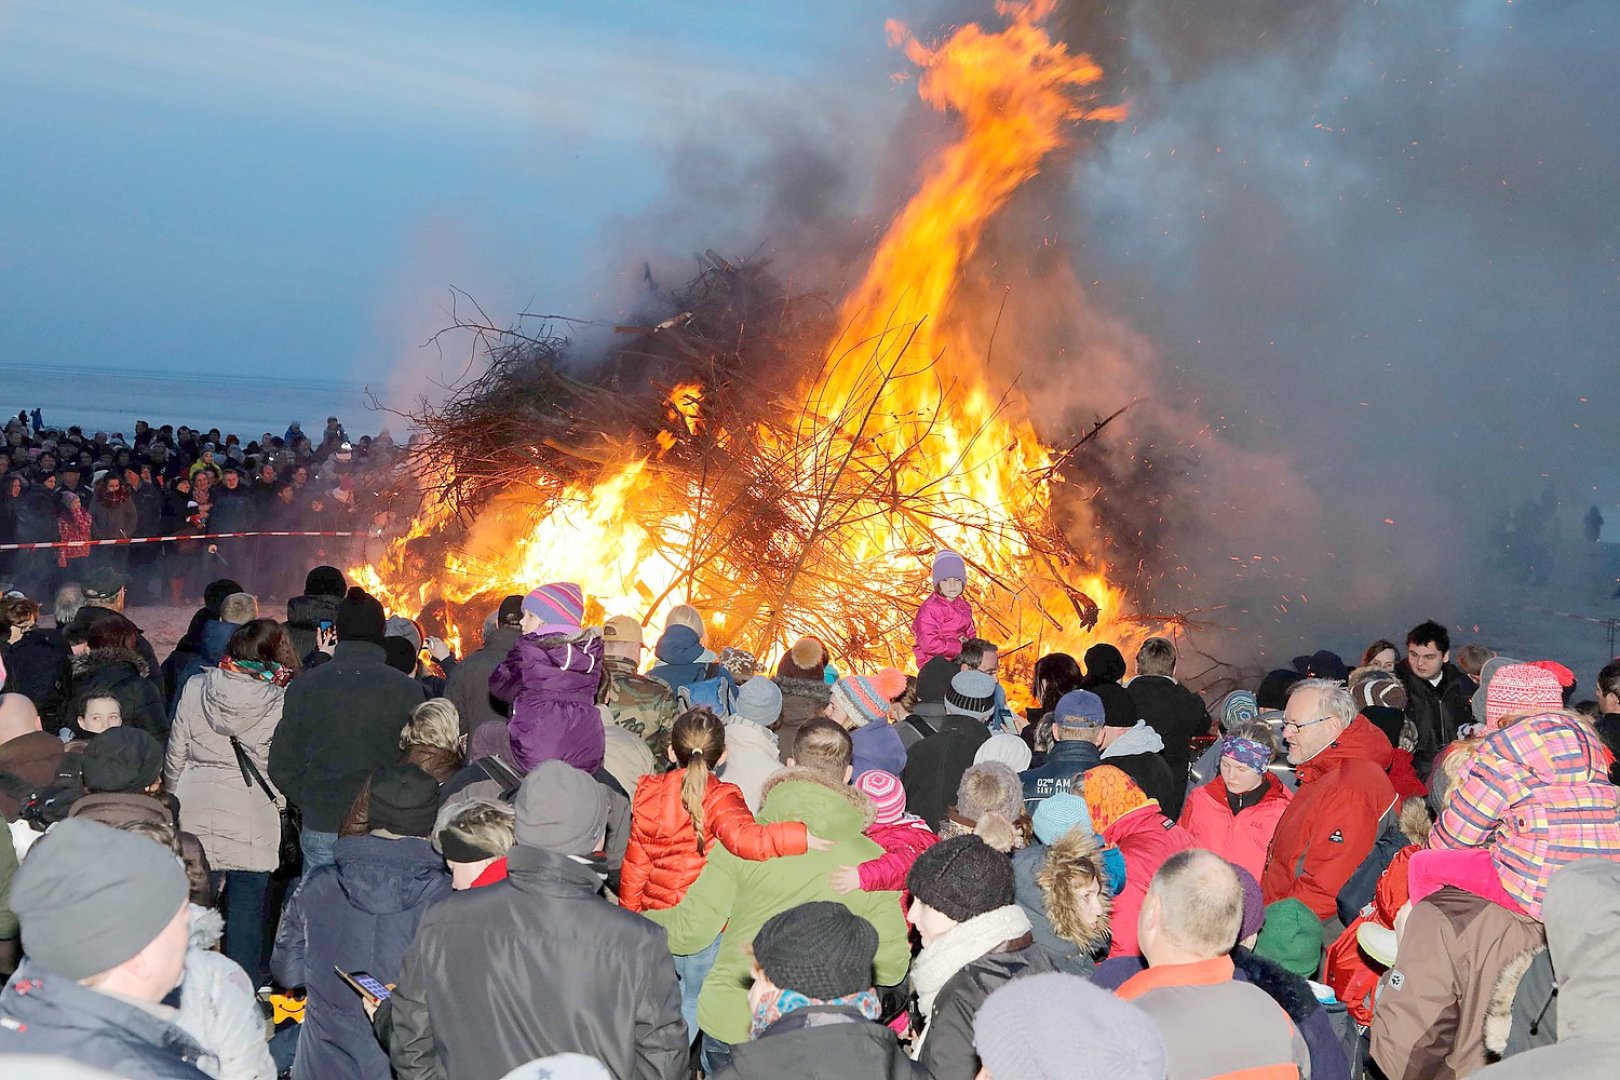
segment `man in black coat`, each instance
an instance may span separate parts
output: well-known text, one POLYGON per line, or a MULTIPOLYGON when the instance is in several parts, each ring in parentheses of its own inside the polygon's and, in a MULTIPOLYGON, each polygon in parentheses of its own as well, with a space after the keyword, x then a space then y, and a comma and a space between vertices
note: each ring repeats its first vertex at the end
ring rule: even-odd
POLYGON ((557 760, 541 763, 525 778, 515 801, 515 844, 508 852, 506 881, 457 893, 427 911, 407 955, 392 1000, 391 1063, 399 1080, 500 1076, 528 1061, 565 1051, 594 1055, 620 1080, 675 1080, 687 1076, 689 1037, 680 1009, 680 992, 664 929, 601 898, 603 876, 592 857, 601 849, 607 821, 606 792, 588 775, 557 760))
POLYGON ((1417 742, 1413 754, 1413 764, 1419 778, 1426 782, 1438 751, 1456 738, 1458 726, 1473 722, 1471 700, 1476 684, 1450 660, 1450 636, 1445 626, 1431 620, 1416 625, 1407 635, 1407 657, 1396 665, 1396 673, 1408 691, 1407 714, 1416 728, 1417 742))
POLYGON ((386 620, 381 603, 357 587, 352 587, 338 608, 336 620, 337 645, 330 661, 295 678, 286 691, 281 722, 270 744, 269 779, 303 815, 301 841, 305 873, 332 862, 332 847, 343 819, 365 779, 375 770, 395 762, 400 754, 398 738, 413 709, 424 700, 424 690, 413 678, 387 666, 383 644, 386 620))
POLYGON ((880 1002, 872 984, 878 934, 872 925, 839 903, 818 900, 792 908, 768 919, 754 939, 750 1003, 769 1020, 752 1039, 733 1048, 730 1067, 717 1073, 717 1080, 776 1080, 831 1075, 888 1080, 911 1080, 915 1070, 891 1029, 875 1021, 880 1002))
POLYGON ((906 766, 901 778, 906 792, 908 811, 924 819, 932 829, 937 830, 949 807, 954 804, 962 774, 973 764, 978 748, 990 738, 986 724, 995 710, 996 680, 992 675, 970 669, 957 672, 945 697, 945 715, 938 732, 924 738, 909 749, 906 766))
POLYGON ((489 691, 490 676, 498 665, 505 659, 521 635, 522 607, 523 597, 514 595, 503 598, 495 617, 495 625, 485 636, 482 647, 464 658, 447 676, 444 695, 457 707, 463 733, 468 735, 483 723, 490 721, 506 722, 510 714, 510 705, 495 698, 489 691))
MULTIPOLYGON (((1139 718, 1159 734, 1164 744, 1161 754, 1169 767, 1175 784, 1185 788, 1191 762, 1191 739, 1207 732, 1210 725, 1208 713, 1201 698, 1177 682, 1174 677, 1178 654, 1172 641, 1155 636, 1143 642, 1136 656, 1137 675, 1126 688, 1139 718)), ((1167 805, 1163 812, 1176 819, 1167 805)), ((1173 801, 1179 813, 1180 798, 1173 801)))

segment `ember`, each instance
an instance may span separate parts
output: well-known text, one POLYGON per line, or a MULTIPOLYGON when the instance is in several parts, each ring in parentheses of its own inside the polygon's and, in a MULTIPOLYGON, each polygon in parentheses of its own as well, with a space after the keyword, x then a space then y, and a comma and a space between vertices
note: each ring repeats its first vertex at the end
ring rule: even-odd
POLYGON ((357 569, 353 577, 396 609, 414 612, 436 598, 469 608, 464 622, 475 625, 500 596, 549 580, 577 580, 591 598, 590 618, 629 612, 652 624, 680 602, 711 613, 711 645, 738 644, 769 656, 802 634, 814 634, 855 665, 902 660, 912 613, 926 592, 931 554, 947 546, 967 558, 980 631, 1024 664, 1055 648, 1080 653, 1092 632, 1117 641, 1142 636, 1096 552, 1084 550, 1093 523, 1082 494, 1064 475, 1106 419, 1061 454, 1037 437, 1015 385, 998 389, 989 378, 985 312, 957 310, 957 285, 987 223, 1080 120, 1118 121, 1124 110, 1090 104, 1099 66, 1050 38, 1043 26, 1053 0, 999 6, 1010 23, 997 33, 969 23, 932 48, 892 23, 889 36, 919 68, 922 100, 960 120, 961 135, 926 162, 917 192, 885 231, 862 282, 835 310, 818 296, 787 296, 762 265, 729 262, 710 251, 694 283, 661 299, 674 313, 650 326, 616 328, 629 337, 584 377, 564 362, 568 340, 460 319, 487 355, 488 370, 444 404, 413 417, 424 434, 414 453, 424 508, 381 563, 357 569))

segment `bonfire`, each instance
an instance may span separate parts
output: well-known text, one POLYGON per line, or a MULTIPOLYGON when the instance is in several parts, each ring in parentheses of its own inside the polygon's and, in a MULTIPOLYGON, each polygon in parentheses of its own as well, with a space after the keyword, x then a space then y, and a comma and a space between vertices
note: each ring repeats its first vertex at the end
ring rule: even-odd
POLYGON ((919 69, 919 95, 960 123, 960 135, 925 162, 915 194, 885 229, 859 286, 841 299, 788 293, 764 263, 705 254, 694 281, 676 291, 655 290, 654 314, 641 325, 617 327, 616 344, 582 367, 564 320, 539 317, 499 328, 479 312, 455 323, 473 335, 485 369, 439 405, 418 408, 410 478, 421 509, 384 559, 352 576, 404 614, 441 600, 462 628, 478 624, 501 596, 556 579, 579 582, 590 598, 589 618, 630 613, 656 630, 675 604, 690 603, 708 615, 710 645, 736 644, 769 658, 803 634, 822 639, 847 667, 909 662, 910 620, 928 590, 932 555, 945 547, 965 557, 980 632, 1023 668, 1044 652, 1141 636, 1123 590, 1111 583, 1082 488, 1084 446, 1112 416, 1051 446, 1037 435, 1015 381, 998 387, 988 375, 995 342, 983 312, 958 310, 958 285, 989 221, 1081 123, 1118 121, 1123 109, 1094 103, 1100 67, 1051 38, 1044 26, 1053 0, 998 6, 1007 24, 997 31, 968 23, 933 47, 891 22, 890 37, 919 69))

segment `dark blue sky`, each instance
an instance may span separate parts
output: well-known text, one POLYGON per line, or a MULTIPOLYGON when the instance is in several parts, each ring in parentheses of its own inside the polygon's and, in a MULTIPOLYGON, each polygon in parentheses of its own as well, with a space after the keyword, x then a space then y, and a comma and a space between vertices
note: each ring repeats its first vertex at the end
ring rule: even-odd
POLYGON ((417 363, 413 347, 436 326, 446 284, 468 288, 498 312, 534 299, 550 309, 597 315, 593 293, 617 267, 623 221, 645 209, 664 185, 672 146, 696 132, 716 138, 746 102, 823 100, 830 112, 882 110, 910 93, 892 88, 882 22, 894 9, 853 0, 814 4, 461 2, 229 3, 57 0, 0 7, 0 292, 0 363, 36 362, 181 370, 228 365, 305 377, 377 378, 380 368, 417 363), (865 68, 864 86, 832 75, 865 68))

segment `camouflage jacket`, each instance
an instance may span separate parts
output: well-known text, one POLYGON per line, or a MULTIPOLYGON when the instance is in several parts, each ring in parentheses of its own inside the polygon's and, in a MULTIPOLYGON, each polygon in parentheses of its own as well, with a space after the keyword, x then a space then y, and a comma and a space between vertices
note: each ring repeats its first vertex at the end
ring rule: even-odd
POLYGON ((610 682, 604 702, 615 723, 643 739, 659 764, 663 765, 670 742, 670 731, 677 714, 677 705, 674 691, 661 680, 638 674, 632 661, 617 657, 607 657, 603 661, 609 672, 610 682))

